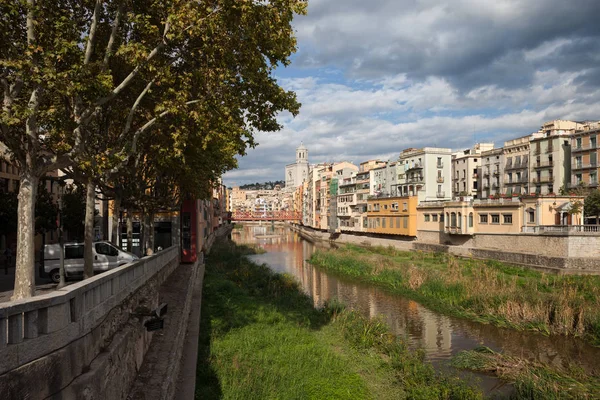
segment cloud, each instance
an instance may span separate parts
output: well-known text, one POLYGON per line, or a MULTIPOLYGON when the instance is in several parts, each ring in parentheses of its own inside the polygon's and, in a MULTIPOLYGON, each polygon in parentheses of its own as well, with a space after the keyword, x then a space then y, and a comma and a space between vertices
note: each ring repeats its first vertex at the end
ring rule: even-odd
POLYGON ((543 122, 554 119, 600 119, 600 24, 595 20, 600 11, 600 0, 498 0, 494 1, 466 0, 442 1, 424 0, 344 0, 309 0, 309 16, 297 18, 294 23, 297 30, 299 51, 291 67, 280 72, 279 82, 286 90, 294 90, 303 106, 298 116, 280 115, 283 131, 256 135, 259 146, 240 159, 240 170, 225 174, 226 184, 283 179, 285 165, 295 161, 295 148, 302 142, 308 147, 310 163, 347 160, 357 163, 370 159, 395 159, 403 148, 429 146, 467 148, 477 142, 492 141, 499 147, 506 140, 525 135, 537 130, 543 122))

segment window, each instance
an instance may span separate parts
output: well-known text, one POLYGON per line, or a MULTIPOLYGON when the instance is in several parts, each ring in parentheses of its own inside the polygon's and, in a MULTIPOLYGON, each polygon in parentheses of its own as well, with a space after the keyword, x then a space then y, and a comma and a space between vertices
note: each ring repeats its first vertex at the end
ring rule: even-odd
POLYGON ((500 215, 498 214, 491 214, 491 223, 494 224, 499 224, 500 222, 500 215))
POLYGON ((382 228, 386 228, 386 218, 382 218, 382 228))
POLYGON ((71 245, 69 246, 65 246, 65 260, 68 259, 83 259, 84 257, 84 245, 71 245))
POLYGON ((485 224, 489 223, 488 222, 488 215, 486 214, 480 214, 480 223, 485 224))
POLYGON ((391 204, 391 209, 394 210, 398 210, 398 203, 396 202, 391 204))
POLYGON ((529 217, 528 220, 529 223, 535 223, 535 212, 533 211, 529 211, 528 214, 529 217))
POLYGON ((424 217, 424 221, 426 222, 430 222, 430 214, 425 214, 424 217))
POLYGON ((432 214, 432 221, 434 222, 438 222, 438 215, 436 214, 432 214))
POLYGON ((452 227, 456 227, 457 222, 456 219, 456 213, 452 212, 450 215, 450 226, 452 227))
POLYGON ((376 221, 376 226, 378 229, 381 225, 380 218, 377 218, 376 221))
POLYGON ((471 228, 473 227, 473 213, 470 213, 468 217, 468 227, 471 228))
POLYGON ((370 204, 368 204, 368 211, 371 211, 372 209, 372 205, 370 204))
POLYGON ((396 224, 397 228, 400 228, 400 221, 401 217, 396 217, 396 224))
POLYGON ((408 227, 408 217, 403 217, 403 228, 407 229, 408 227))
POLYGON ((594 136, 592 137, 590 137, 590 144, 591 148, 596 148, 596 137, 594 136))
POLYGON ((408 209, 408 205, 405 201, 403 204, 403 211, 407 211, 408 209))
POLYGON ((112 256, 118 256, 118 250, 107 243, 96 243, 95 246, 96 253, 103 255, 112 256))
POLYGON ((443 158, 439 157, 437 159, 437 167, 440 168, 443 166, 442 163, 442 159, 443 158))
POLYGON ((576 146, 577 148, 581 148, 582 146, 582 140, 581 138, 577 138, 576 141, 576 146))
POLYGON ((384 210, 387 210, 388 209, 388 205, 386 204, 384 204, 384 210))
POLYGON ((512 214, 503 214, 503 223, 506 224, 512 224, 512 214))
POLYGON ((440 222, 444 222, 444 215, 442 212, 439 216, 439 220, 440 222))

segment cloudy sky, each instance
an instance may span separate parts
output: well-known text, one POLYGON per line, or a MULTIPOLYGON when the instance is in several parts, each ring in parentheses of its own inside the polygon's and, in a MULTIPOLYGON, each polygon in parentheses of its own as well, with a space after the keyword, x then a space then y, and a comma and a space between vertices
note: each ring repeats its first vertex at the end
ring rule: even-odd
POLYGON ((501 147, 505 140, 535 132, 544 121, 555 119, 583 120, 600 118, 600 0, 309 0, 308 15, 295 19, 299 48, 290 67, 278 70, 277 77, 283 87, 296 92, 303 106, 298 117, 281 114, 282 132, 258 134, 259 145, 239 160, 239 169, 225 174, 225 183, 229 186, 284 178, 284 165, 295 161, 295 148, 302 142, 308 147, 310 163, 347 160, 357 164, 368 159, 396 159, 403 148, 433 146, 466 149, 476 142, 490 141, 501 147))

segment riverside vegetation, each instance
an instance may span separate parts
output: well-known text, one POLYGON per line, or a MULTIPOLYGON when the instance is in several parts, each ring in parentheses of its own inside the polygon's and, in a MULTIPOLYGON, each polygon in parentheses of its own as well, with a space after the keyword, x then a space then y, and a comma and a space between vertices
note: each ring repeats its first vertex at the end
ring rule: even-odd
POLYGON ((557 334, 579 336, 596 345, 600 345, 600 276, 555 275, 513 266, 490 260, 460 259, 448 254, 400 251, 390 247, 365 248, 352 245, 347 245, 337 249, 319 250, 313 254, 310 263, 331 272, 382 287, 393 293, 401 294, 414 299, 438 311, 500 326, 537 331, 547 334, 557 334))
POLYGON ((391 334, 384 323, 378 319, 370 321, 338 304, 330 304, 322 309, 315 309, 311 299, 305 295, 292 277, 274 273, 266 266, 253 263, 243 256, 254 253, 253 249, 228 242, 215 244, 207 263, 203 292, 199 354, 196 391, 196 398, 253 399, 384 399, 388 398, 435 399, 481 399, 483 395, 455 377, 436 373, 431 365, 423 361, 423 353, 409 350, 405 342, 391 334))
MULTIPOLYGON (((600 276, 566 276, 554 275, 492 261, 460 259, 447 254, 399 251, 391 247, 364 248, 350 244, 337 249, 319 250, 309 259, 312 264, 332 273, 381 287, 390 292, 412 298, 437 311, 499 326, 538 331, 548 335, 553 334, 580 336, 595 345, 600 345, 600 276)), ((462 352, 452 360, 455 367, 495 374, 502 379, 515 383, 517 398, 540 399, 584 399, 597 398, 600 388, 598 376, 588 374, 576 367, 560 369, 497 353, 485 347, 471 351, 462 352)))

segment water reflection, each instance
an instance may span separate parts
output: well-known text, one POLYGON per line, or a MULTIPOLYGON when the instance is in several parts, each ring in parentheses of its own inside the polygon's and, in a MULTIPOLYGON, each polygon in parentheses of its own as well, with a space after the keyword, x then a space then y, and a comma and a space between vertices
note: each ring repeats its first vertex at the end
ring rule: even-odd
MULTIPOLYGON (((239 244, 251 244, 261 246, 268 253, 250 256, 255 262, 268 264, 273 270, 295 276, 305 290, 312 298, 316 307, 322 306, 324 302, 336 299, 372 318, 383 317, 395 334, 405 337, 412 347, 422 348, 426 352, 426 357, 438 367, 459 351, 471 349, 482 344, 501 352, 559 366, 566 366, 573 363, 583 368, 589 373, 597 374, 597 360, 600 360, 600 349, 593 347, 578 339, 559 337, 550 338, 530 332, 521 332, 444 316, 430 310, 411 300, 388 294, 380 289, 347 281, 324 273, 315 268, 306 261, 315 250, 316 245, 304 240, 300 236, 281 225, 270 225, 258 226, 247 225, 239 230, 233 230, 232 239, 239 244)), ((489 389, 495 382, 490 381, 483 384, 489 389)))

